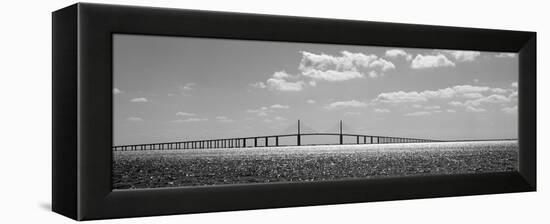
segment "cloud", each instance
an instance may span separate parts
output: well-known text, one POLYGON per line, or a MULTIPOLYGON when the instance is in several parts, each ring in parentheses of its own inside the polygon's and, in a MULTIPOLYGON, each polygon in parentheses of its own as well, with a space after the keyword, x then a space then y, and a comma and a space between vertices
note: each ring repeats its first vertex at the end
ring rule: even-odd
POLYGON ((187 90, 188 91, 193 89, 195 85, 196 86, 197 84, 192 82, 190 83, 188 83, 183 86, 182 87, 183 90, 187 90))
POLYGON ((223 116, 217 116, 215 117, 219 122, 230 123, 235 121, 232 119, 227 118, 229 117, 223 116))
POLYGON ((507 93, 507 90, 500 88, 493 88, 490 90, 494 93, 502 94, 507 93))
POLYGON ((396 59, 394 58, 402 57, 406 59, 408 61, 412 60, 412 58, 413 56, 405 51, 400 49, 391 49, 386 51, 385 54, 386 57, 396 59))
POLYGON ((113 88, 113 94, 116 95, 123 93, 123 91, 122 91, 117 88, 113 88))
POLYGON ((376 108, 375 107, 374 112, 379 113, 387 113, 392 112, 388 109, 382 108, 376 108))
POLYGON ((395 69, 395 65, 391 62, 372 54, 354 53, 346 51, 340 52, 340 55, 335 56, 322 53, 318 54, 302 51, 300 52, 302 56, 298 67, 299 73, 292 75, 283 70, 274 73, 272 77, 263 82, 258 82, 249 84, 250 86, 261 89, 266 88, 272 91, 278 91, 295 92, 302 91, 307 86, 316 87, 318 81, 338 82, 367 77, 375 78, 383 75, 390 70, 395 69))
POLYGON ((258 83, 254 83, 248 84, 252 87, 262 89, 267 88, 267 86, 262 82, 256 82, 258 83))
POLYGON ((197 115, 193 113, 181 112, 177 112, 176 115, 179 116, 195 116, 197 115))
POLYGON ((258 116, 267 116, 268 114, 268 112, 263 110, 259 110, 249 109, 245 111, 248 113, 253 113, 257 115, 258 116))
POLYGON ((325 70, 308 69, 302 71, 302 75, 315 79, 319 80, 332 81, 344 81, 352 79, 361 78, 365 77, 364 76, 363 74, 357 71, 345 71, 325 70))
POLYGON ((340 56, 336 56, 324 54, 316 54, 304 51, 301 51, 302 58, 298 68, 303 76, 311 78, 315 80, 334 81, 343 81, 365 77, 365 75, 372 71, 377 71, 376 74, 383 75, 382 73, 395 68, 395 65, 389 61, 388 61, 373 54, 354 53, 346 51, 342 51, 340 56))
POLYGON ((273 76, 266 81, 267 85, 267 87, 271 90, 284 91, 288 91, 293 92, 302 90, 305 84, 304 81, 288 81, 290 80, 298 78, 293 76, 292 76, 287 73, 284 71, 274 72, 273 76))
POLYGON ((274 119, 278 121, 282 121, 287 120, 287 119, 283 117, 278 116, 274 118, 274 119))
POLYGON ((261 107, 258 109, 249 109, 245 111, 248 113, 252 113, 258 115, 256 116, 260 116, 263 117, 268 115, 268 113, 272 112, 269 108, 264 106, 265 107, 261 107))
POLYGON ((455 101, 450 101, 452 102, 447 103, 452 106, 459 107, 465 105, 461 102, 455 101))
POLYGON ((356 100, 351 100, 349 101, 342 101, 334 102, 326 106, 325 107, 325 108, 330 110, 334 109, 351 108, 362 108, 367 106, 367 104, 356 100))
POLYGON ((495 57, 500 58, 515 58, 517 54, 515 53, 498 53, 500 54, 496 54, 495 57))
POLYGON ((141 98, 134 98, 129 101, 131 102, 138 103, 149 102, 149 100, 143 97, 139 97, 141 98))
POLYGON ((191 82, 189 83, 188 83, 184 85, 180 85, 179 88, 180 92, 182 95, 186 95, 187 93, 188 92, 194 89, 197 85, 196 83, 191 82))
POLYGON ((308 99, 306 102, 309 104, 315 104, 316 102, 316 101, 312 99, 308 99))
POLYGON ((479 93, 475 92, 476 93, 467 93, 463 94, 463 97, 468 98, 473 98, 471 99, 479 98, 483 97, 483 95, 479 93))
POLYGON ((415 112, 404 114, 404 116, 424 116, 429 115, 432 113, 425 111, 417 111, 419 112, 415 112))
POLYGON ((513 114, 517 113, 517 104, 516 106, 510 107, 506 107, 501 109, 501 111, 505 112, 506 113, 513 114))
POLYGON ((467 112, 485 112, 486 110, 482 108, 478 108, 470 106, 467 106, 466 109, 467 112))
POLYGON ((346 112, 345 111, 344 116, 356 116, 362 114, 359 112, 346 112))
POLYGON ((516 100, 518 96, 518 92, 516 91, 515 91, 513 92, 509 95, 510 100, 511 99, 512 100, 516 100))
POLYGON ((418 102, 422 102, 427 101, 427 99, 423 94, 416 92, 409 92, 400 91, 396 92, 382 93, 377 96, 374 101, 378 102, 391 103, 399 103, 418 102))
POLYGON ((206 118, 189 118, 185 119, 178 119, 173 121, 173 122, 178 123, 195 122, 199 122, 208 121, 208 119, 206 118))
POLYGON ((513 82, 511 85, 512 87, 517 88, 518 88, 518 83, 517 82, 513 82))
POLYGON ((374 102, 391 103, 412 103, 425 102, 429 100, 436 99, 449 99, 455 97, 472 98, 479 97, 478 93, 479 94, 491 90, 491 87, 482 86, 460 85, 455 86, 442 89, 434 90, 425 90, 421 92, 412 91, 408 92, 401 91, 384 93, 379 94, 374 100, 374 102))
MULTIPOLYGON (((409 106, 417 109, 421 109, 426 112, 443 112, 442 108, 438 105, 426 106, 421 105, 426 102, 439 103, 444 102, 453 107, 463 108, 465 111, 472 112, 482 112, 486 111, 484 105, 501 105, 512 103, 517 100, 517 93, 510 89, 497 88, 493 88, 486 86, 458 85, 456 86, 434 90, 414 91, 406 92, 402 91, 383 93, 380 94, 369 103, 373 105, 384 104, 389 104, 393 106, 400 104, 413 104, 409 106)), ((456 112, 455 110, 447 111, 448 112, 456 112)))
POLYGON ((287 105, 273 104, 275 105, 271 105, 270 108, 275 109, 287 109, 291 108, 287 105))
POLYGON ((125 120, 127 120, 131 122, 140 122, 144 121, 142 118, 138 117, 129 117, 125 120))
POLYGON ((456 110, 450 109, 445 110, 450 113, 456 113, 456 110))
POLYGON ((427 110, 437 110, 441 109, 441 107, 436 105, 432 105, 434 106, 425 106, 424 109, 427 110))
POLYGON ((454 67, 455 63, 451 61, 445 56, 443 54, 431 55, 422 55, 418 54, 414 59, 411 64, 411 68, 416 69, 424 69, 440 67, 450 67, 448 66, 454 67))
POLYGON ((462 62, 473 61, 482 54, 478 51, 471 51, 451 50, 443 50, 442 52, 446 53, 450 55, 457 61, 462 62))
POLYGON ((511 101, 508 97, 501 95, 494 94, 489 96, 473 100, 469 100, 464 103, 466 105, 478 106, 484 103, 489 103, 496 104, 507 103, 511 101))
POLYGON ((483 108, 481 108, 482 105, 487 104, 503 104, 508 103, 512 101, 510 98, 502 95, 501 95, 494 94, 489 96, 466 101, 464 102, 453 101, 449 103, 449 105, 457 107, 463 107, 469 112, 482 112, 487 111, 483 108))

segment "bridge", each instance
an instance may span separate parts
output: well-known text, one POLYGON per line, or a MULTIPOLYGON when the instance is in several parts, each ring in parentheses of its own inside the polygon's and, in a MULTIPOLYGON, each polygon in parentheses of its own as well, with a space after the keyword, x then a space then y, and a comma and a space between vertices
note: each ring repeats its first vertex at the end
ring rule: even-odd
POLYGON ((378 144, 401 143, 415 143, 438 142, 443 142, 439 140, 402 137, 390 136, 382 136, 358 134, 353 134, 343 133, 343 122, 340 120, 338 133, 324 132, 317 132, 301 133, 301 129, 300 120, 298 120, 297 127, 297 133, 289 134, 271 135, 247 137, 240 137, 215 139, 195 140, 171 142, 124 145, 113 146, 112 149, 116 151, 158 150, 191 149, 231 148, 262 147, 296 146, 302 146, 308 144, 302 144, 302 137, 307 136, 338 136, 338 143, 332 144, 322 144, 327 145, 344 144, 344 137, 351 137, 355 140, 352 144, 378 144), (283 145, 279 144, 279 140, 283 138, 295 138, 296 142, 295 144, 287 145, 289 144, 283 145), (263 141, 263 144, 259 144, 259 140, 263 141))

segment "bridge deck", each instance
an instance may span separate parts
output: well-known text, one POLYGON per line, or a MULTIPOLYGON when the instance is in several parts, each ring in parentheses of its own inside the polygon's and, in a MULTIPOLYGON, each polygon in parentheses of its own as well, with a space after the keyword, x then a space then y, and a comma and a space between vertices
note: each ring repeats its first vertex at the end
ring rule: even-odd
POLYGON ((339 142, 336 144, 344 144, 343 137, 355 137, 356 141, 352 144, 376 144, 399 143, 412 143, 435 142, 442 142, 438 140, 401 137, 355 134, 335 133, 297 133, 295 134, 270 135, 247 137, 225 138, 218 139, 196 140, 157 143, 126 145, 113 146, 112 149, 115 151, 152 150, 188 149, 224 148, 264 147, 271 147, 284 146, 279 144, 279 139, 281 138, 296 137, 296 144, 293 146, 299 146, 304 145, 301 141, 302 136, 339 136, 339 142), (264 139, 264 144, 261 145, 257 143, 259 139, 264 139), (253 144, 247 144, 248 140, 253 140, 253 144), (269 140, 274 141, 274 144, 269 145, 269 140))

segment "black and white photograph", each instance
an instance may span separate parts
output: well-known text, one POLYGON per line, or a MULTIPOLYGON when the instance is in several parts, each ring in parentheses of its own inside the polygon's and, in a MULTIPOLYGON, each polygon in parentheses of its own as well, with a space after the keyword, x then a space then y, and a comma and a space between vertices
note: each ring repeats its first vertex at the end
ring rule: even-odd
POLYGON ((516 53, 437 49, 284 42, 125 34, 113 34, 113 135, 112 186, 114 190, 244 184, 264 184, 280 182, 309 182, 369 178, 490 173, 514 171, 518 169, 518 58, 516 53))
POLYGON ((2 89, 2 142, 0 223, 62 224, 78 222, 132 224, 170 223, 213 224, 346 224, 351 223, 446 224, 538 224, 548 220, 547 205, 550 199, 550 141, 545 141, 550 115, 550 63, 550 32, 548 8, 544 1, 491 1, 465 0, 445 3, 435 0, 410 1, 402 0, 369 1, 269 0, 208 0, 192 1, 170 0, 93 0, 84 2, 61 0, 43 1, 2 1, 2 89))

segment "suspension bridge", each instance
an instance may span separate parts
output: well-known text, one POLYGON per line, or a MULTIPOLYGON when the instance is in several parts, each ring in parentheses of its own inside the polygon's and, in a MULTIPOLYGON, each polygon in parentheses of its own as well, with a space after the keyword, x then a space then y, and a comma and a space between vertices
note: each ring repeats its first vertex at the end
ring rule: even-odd
POLYGON ((190 149, 230 148, 263 147, 295 146, 311 145, 313 144, 304 144, 302 139, 307 136, 333 136, 337 137, 337 141, 333 143, 323 144, 315 144, 318 145, 370 144, 410 143, 442 142, 441 140, 414 138, 390 136, 384 136, 343 133, 343 122, 339 121, 339 132, 317 132, 310 128, 310 132, 304 132, 299 119, 297 125, 297 132, 290 134, 269 135, 245 137, 193 140, 169 142, 125 145, 119 145, 111 147, 115 151, 159 150, 190 149), (292 144, 280 144, 281 139, 294 139, 292 144), (345 137, 348 141, 344 141, 345 137), (350 137, 352 141, 350 142, 350 137))

